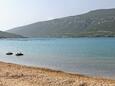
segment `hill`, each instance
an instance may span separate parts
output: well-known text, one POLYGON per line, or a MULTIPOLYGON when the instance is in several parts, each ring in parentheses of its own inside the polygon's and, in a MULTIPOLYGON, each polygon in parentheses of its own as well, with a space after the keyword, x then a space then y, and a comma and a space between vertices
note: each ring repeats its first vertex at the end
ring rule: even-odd
POLYGON ((10 33, 6 32, 0 31, 0 38, 22 38, 23 36, 10 33))
POLYGON ((21 35, 28 37, 79 37, 83 36, 83 37, 85 36, 92 37, 99 36, 97 37, 103 36, 101 37, 110 36, 115 36, 115 9, 99 9, 101 10, 97 10, 91 11, 87 13, 80 15, 72 16, 61 18, 51 20, 47 21, 39 22, 24 26, 23 26, 6 31, 12 33, 13 33, 21 35))

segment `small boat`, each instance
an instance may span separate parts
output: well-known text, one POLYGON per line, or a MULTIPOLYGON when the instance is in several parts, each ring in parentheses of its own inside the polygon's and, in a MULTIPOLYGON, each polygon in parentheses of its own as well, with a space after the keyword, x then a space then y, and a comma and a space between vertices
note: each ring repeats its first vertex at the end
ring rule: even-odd
POLYGON ((16 56, 23 56, 25 54, 21 53, 16 53, 16 56))
POLYGON ((13 55, 13 53, 12 52, 8 52, 8 53, 5 54, 7 55, 13 55))

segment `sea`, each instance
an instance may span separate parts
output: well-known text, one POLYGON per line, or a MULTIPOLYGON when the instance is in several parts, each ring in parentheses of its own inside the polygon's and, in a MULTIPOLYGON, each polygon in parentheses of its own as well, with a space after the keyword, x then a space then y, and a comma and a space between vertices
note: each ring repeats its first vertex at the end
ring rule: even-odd
POLYGON ((82 38, 83 37, 79 38, 18 38, 4 39, 0 39, 0 61, 11 63, 15 63, 18 64, 31 66, 38 67, 51 68, 49 69, 59 70, 71 73, 81 74, 89 76, 100 77, 115 79, 115 38, 113 37, 108 37, 90 38, 86 37, 82 38), (18 52, 21 52, 25 55, 21 56, 18 56, 14 55, 18 52), (12 52, 15 54, 11 55, 6 55, 7 52, 12 52))

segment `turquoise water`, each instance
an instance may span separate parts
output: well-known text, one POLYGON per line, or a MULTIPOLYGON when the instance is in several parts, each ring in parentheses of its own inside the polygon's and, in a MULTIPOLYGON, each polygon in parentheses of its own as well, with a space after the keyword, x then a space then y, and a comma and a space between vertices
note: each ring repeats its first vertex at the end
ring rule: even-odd
POLYGON ((74 73, 78 73, 87 75, 96 76, 101 76, 109 78, 115 79, 115 38, 34 38, 28 39, 30 38, 25 38, 23 39, 1 39, 0 42, 0 60, 2 61, 15 63, 20 64, 35 66, 42 67, 46 67, 58 70, 61 70, 74 73), (24 53, 24 56, 20 57, 16 57, 15 55, 11 56, 6 56, 5 53, 9 51, 16 53, 18 51, 20 51, 24 53))

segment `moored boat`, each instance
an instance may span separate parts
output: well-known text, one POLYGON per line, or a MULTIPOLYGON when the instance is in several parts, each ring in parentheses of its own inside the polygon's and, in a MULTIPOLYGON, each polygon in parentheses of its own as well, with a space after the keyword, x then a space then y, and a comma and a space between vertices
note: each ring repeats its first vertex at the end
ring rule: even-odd
POLYGON ((11 52, 7 52, 6 55, 13 55, 13 53, 11 52))
POLYGON ((21 53, 16 53, 16 56, 23 56, 24 54, 20 52, 21 53))

